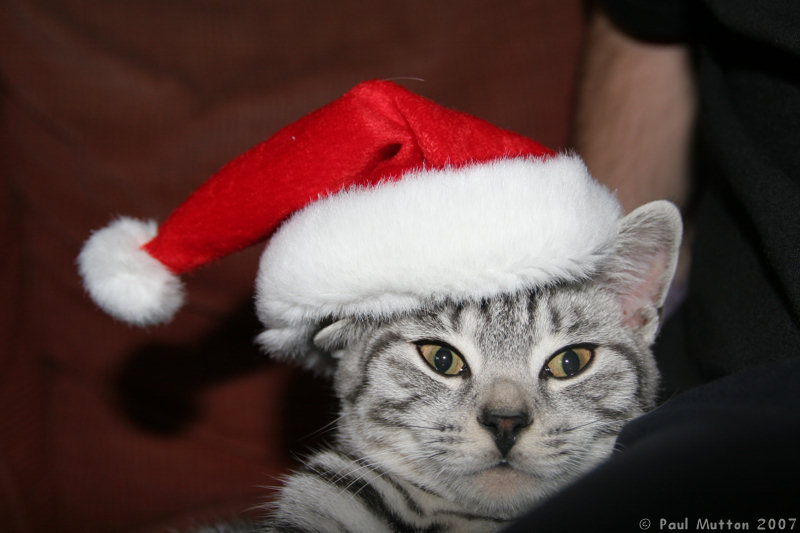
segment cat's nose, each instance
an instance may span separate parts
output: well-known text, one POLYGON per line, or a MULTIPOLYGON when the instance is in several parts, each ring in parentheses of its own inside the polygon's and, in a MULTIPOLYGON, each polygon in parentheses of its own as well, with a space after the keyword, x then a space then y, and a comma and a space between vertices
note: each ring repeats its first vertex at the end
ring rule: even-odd
POLYGON ((484 411, 478 418, 479 423, 485 427, 492 435, 497 446, 503 457, 507 455, 515 443, 521 430, 530 425, 531 421, 528 412, 516 412, 512 413, 484 411))

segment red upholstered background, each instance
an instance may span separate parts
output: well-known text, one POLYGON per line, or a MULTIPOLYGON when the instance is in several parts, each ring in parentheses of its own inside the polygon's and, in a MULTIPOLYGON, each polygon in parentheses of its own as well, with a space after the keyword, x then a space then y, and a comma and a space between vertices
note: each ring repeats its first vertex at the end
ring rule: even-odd
POLYGON ((475 114, 556 148, 565 147, 582 27, 579 0, 514 2, 474 1, 334 2, 230 2, 226 0, 3 0, 0 4, 0 233, 2 297, 0 301, 0 530, 7 532, 151 532, 253 507, 270 495, 268 486, 294 462, 289 450, 302 451, 325 437, 308 435, 333 418, 326 382, 264 358, 251 343, 258 328, 250 305, 259 249, 246 250, 189 277, 189 302, 171 325, 139 331, 117 323, 97 310, 84 294, 73 261, 86 237, 116 214, 162 219, 192 190, 223 163, 283 126, 368 78, 391 78, 441 104, 475 114))

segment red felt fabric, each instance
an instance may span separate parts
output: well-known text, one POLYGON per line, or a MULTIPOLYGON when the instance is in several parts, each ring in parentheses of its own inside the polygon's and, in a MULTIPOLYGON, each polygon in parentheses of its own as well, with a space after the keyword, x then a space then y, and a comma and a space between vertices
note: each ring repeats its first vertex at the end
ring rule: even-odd
POLYGON ((267 362, 251 342, 258 330, 252 309, 253 282, 260 250, 256 246, 187 276, 188 302, 171 325, 140 330, 119 324, 97 309, 85 294, 74 261, 86 237, 118 213, 161 220, 225 162, 363 80, 413 75, 400 83, 448 107, 465 111, 558 148, 564 147, 581 30, 580 1, 478 1, 329 2, 232 2, 228 0, 4 0, 0 6, 0 299, 0 531, 7 533, 58 533, 161 532, 209 516, 250 509, 268 497, 277 477, 295 463, 289 450, 300 453, 330 433, 307 436, 333 417, 324 382, 291 368, 267 362))
POLYGON ((443 107, 392 82, 372 81, 360 84, 338 99, 292 123, 223 167, 176 209, 159 229, 159 235, 143 247, 175 274, 182 274, 270 236, 285 218, 318 198, 353 185, 374 185, 383 179, 399 177, 403 172, 420 167, 439 168, 509 156, 525 155, 540 156, 553 155, 553 151, 523 136, 497 127, 479 118, 443 107))

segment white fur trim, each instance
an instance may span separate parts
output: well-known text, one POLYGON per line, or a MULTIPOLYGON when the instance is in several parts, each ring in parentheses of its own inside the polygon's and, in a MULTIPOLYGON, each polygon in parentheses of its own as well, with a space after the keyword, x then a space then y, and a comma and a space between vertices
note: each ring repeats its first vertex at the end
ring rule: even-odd
POLYGON ((83 278, 85 287, 92 298, 102 309, 116 318, 129 323, 142 326, 169 321, 183 302, 183 289, 179 278, 140 247, 156 236, 157 226, 155 222, 122 217, 92 235, 85 244, 78 258, 79 270, 83 278))
POLYGON ((258 339, 269 350, 298 355, 306 353, 308 336, 320 321, 339 316, 385 316, 411 310, 435 299, 478 299, 525 288, 590 277, 616 237, 622 211, 614 195, 591 178, 583 162, 577 156, 563 155, 549 158, 514 158, 442 170, 411 171, 399 181, 382 183, 375 187, 349 189, 315 202, 293 216, 274 235, 261 258, 257 282, 256 308, 267 329, 258 339))

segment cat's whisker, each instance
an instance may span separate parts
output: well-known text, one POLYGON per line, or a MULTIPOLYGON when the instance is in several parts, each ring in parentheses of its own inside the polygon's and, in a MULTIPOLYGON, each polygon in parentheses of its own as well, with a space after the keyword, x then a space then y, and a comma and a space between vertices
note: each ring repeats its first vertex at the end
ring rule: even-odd
POLYGON ((360 458, 355 462, 358 466, 352 469, 343 471, 336 479, 337 482, 349 477, 356 477, 356 481, 371 473, 380 476, 384 475, 384 470, 378 460, 385 458, 393 458, 397 456, 396 452, 392 450, 385 450, 378 452, 371 452, 369 458, 372 460, 367 460, 367 458, 360 458))
MULTIPOLYGON (((387 476, 389 472, 376 472, 372 472, 376 474, 376 480, 381 479, 387 476)), ((364 484, 364 485, 353 493, 353 496, 356 496, 367 487, 372 485, 365 483, 364 484)))
POLYGON ((325 433, 338 429, 338 425, 342 418, 341 414, 331 421, 319 428, 300 438, 301 442, 307 440, 320 436, 325 433))
POLYGON ((563 430, 564 434, 565 433, 573 431, 587 427, 596 424, 603 422, 599 419, 595 419, 587 422, 570 427, 563 430))
POLYGON ((569 467, 569 472, 572 474, 582 473, 586 468, 585 464, 579 457, 575 456, 570 456, 564 463, 564 467, 569 467))
MULTIPOLYGON (((376 480, 387 476, 388 472, 384 471, 375 461, 370 462, 365 459, 358 459, 359 467, 342 472, 335 480, 337 483, 342 480, 348 478, 353 478, 348 484, 341 488, 339 495, 347 493, 353 498, 357 497, 360 492, 371 484, 365 481, 363 486, 354 491, 350 490, 352 486, 365 480, 370 474, 374 475, 376 480)), ((393 455, 387 451, 383 453, 375 453, 371 454, 372 459, 393 455)))
POLYGON ((636 418, 636 416, 631 416, 611 420, 595 419, 563 429, 562 432, 565 433, 573 431, 595 425, 601 425, 612 426, 619 425, 620 428, 632 420, 636 418))
POLYGON ((354 483, 358 482, 370 473, 376 473, 375 464, 363 464, 356 468, 342 472, 333 480, 337 483, 348 478, 353 478, 352 482, 345 487, 348 488, 354 483))
POLYGON ((440 427, 428 426, 415 425, 409 424, 404 424, 404 427, 414 429, 419 429, 433 431, 444 431, 446 430, 440 427))

